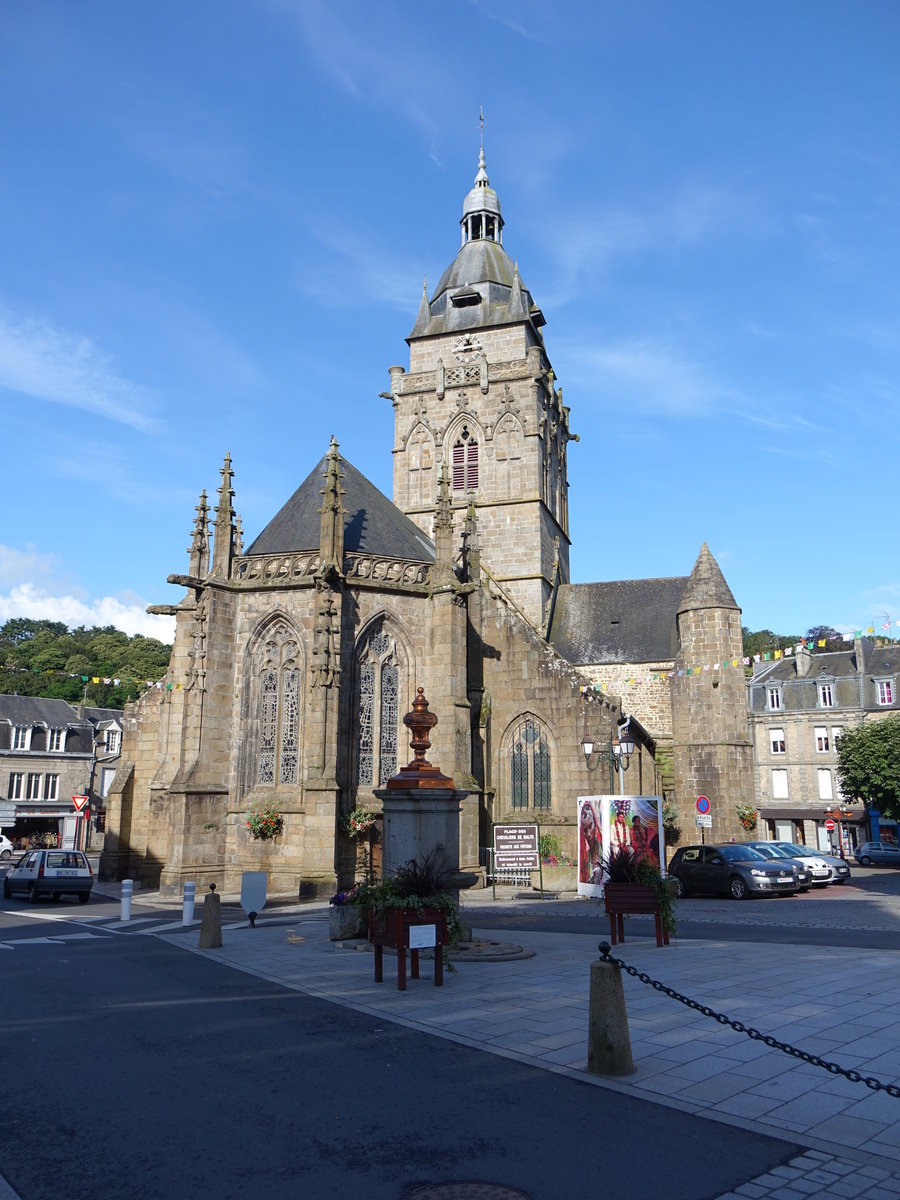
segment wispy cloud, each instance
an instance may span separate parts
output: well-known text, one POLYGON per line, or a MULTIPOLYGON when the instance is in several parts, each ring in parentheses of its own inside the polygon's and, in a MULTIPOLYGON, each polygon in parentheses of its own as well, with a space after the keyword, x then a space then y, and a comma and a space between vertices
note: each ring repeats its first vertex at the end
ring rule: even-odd
POLYGON ((0 594, 0 623, 15 618, 59 621, 72 628, 79 626, 113 626, 132 636, 138 633, 168 643, 174 639, 175 618, 148 614, 143 603, 106 595, 88 602, 70 595, 53 595, 34 584, 26 583, 14 587, 8 594, 0 594))
MULTIPOLYGON (((368 107, 382 108, 400 115, 419 129, 431 147, 432 158, 438 162, 435 148, 437 125, 427 96, 446 94, 448 66, 434 46, 421 38, 407 49, 415 56, 416 70, 394 69, 398 59, 403 58, 403 43, 412 41, 412 22, 403 22, 399 28, 394 21, 367 20, 364 32, 354 20, 354 9, 350 6, 334 4, 326 0, 305 0, 301 3, 282 0, 275 5, 292 18, 308 48, 342 89, 368 107)), ((369 12, 377 14, 377 6, 369 12)))
POLYGON ((718 236, 739 222, 743 226, 752 221, 746 196, 725 185, 711 182, 696 182, 683 185, 657 203, 629 209, 598 208, 589 212, 569 212, 564 219, 549 221, 542 217, 541 240, 555 237, 557 243, 547 257, 558 266, 558 275, 550 283, 550 295, 544 303, 555 306, 583 296, 589 283, 609 268, 615 258, 653 251, 668 252, 718 236))
POLYGON ((614 398, 615 406, 663 415, 683 417, 699 417, 724 409, 731 411, 743 406, 743 398, 726 384, 719 381, 709 370, 681 355, 671 344, 649 340, 585 347, 566 355, 583 390, 614 398))
POLYGON ((487 18, 503 25, 517 35, 527 40, 534 41, 539 40, 539 34, 529 29, 523 24, 521 19, 523 12, 528 6, 520 0, 516 0, 515 4, 508 3, 504 0, 469 0, 469 3, 487 18))
POLYGON ((312 272, 304 265, 295 271, 296 286, 306 294, 334 307, 344 307, 372 302, 391 305, 413 317, 422 285, 422 277, 412 265, 399 262, 396 247, 386 244, 376 244, 374 240, 345 230, 338 236, 322 231, 327 222, 313 221, 308 232, 328 250, 329 270, 312 272))
POLYGON ((109 357, 88 337, 55 327, 45 320, 31 317, 18 319, 0 308, 0 389, 39 400, 83 410, 146 433, 156 433, 162 430, 162 423, 152 412, 153 404, 147 390, 125 379, 118 373, 109 357))

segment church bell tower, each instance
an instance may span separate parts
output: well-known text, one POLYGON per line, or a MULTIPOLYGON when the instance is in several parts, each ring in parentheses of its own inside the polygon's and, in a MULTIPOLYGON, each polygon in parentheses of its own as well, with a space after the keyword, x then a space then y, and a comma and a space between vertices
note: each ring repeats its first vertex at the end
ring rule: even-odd
POLYGON ((569 551, 566 452, 570 439, 568 416, 540 332, 546 322, 503 246, 504 222, 497 193, 490 185, 482 143, 474 185, 463 200, 460 249, 430 297, 424 286, 415 325, 409 337, 409 369, 390 367, 391 393, 395 417, 393 488, 395 504, 430 536, 442 470, 447 467, 456 535, 463 529, 467 510, 475 508, 483 566, 536 629, 542 630, 553 584, 569 581, 569 551))

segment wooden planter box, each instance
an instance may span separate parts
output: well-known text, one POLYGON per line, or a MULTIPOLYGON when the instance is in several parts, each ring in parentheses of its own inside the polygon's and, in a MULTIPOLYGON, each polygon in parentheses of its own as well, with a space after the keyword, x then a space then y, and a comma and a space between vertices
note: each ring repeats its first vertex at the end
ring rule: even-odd
POLYGON ((383 982, 383 951, 385 947, 396 951, 398 964, 398 990, 406 990, 406 953, 410 952, 410 976, 414 979, 419 979, 419 952, 415 945, 411 946, 410 930, 425 926, 435 926, 434 953, 434 986, 443 986, 443 947, 448 941, 446 914, 442 909, 434 908, 419 909, 395 908, 377 912, 369 910, 369 941, 374 945, 375 969, 375 983, 383 982))
POLYGON ((611 940, 613 946, 624 941, 624 915, 636 915, 649 914, 655 917, 657 947, 669 944, 669 935, 663 924, 658 896, 654 888, 648 885, 606 882, 604 889, 605 908, 610 920, 611 940))

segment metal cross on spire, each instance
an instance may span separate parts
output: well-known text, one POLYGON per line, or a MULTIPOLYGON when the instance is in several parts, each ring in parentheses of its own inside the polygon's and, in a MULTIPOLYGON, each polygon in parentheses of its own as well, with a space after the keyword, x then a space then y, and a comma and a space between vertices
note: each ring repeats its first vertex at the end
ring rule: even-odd
POLYGON ((483 152, 484 137, 483 139, 484 123, 483 106, 480 106, 479 114, 480 126, 480 147, 483 152))

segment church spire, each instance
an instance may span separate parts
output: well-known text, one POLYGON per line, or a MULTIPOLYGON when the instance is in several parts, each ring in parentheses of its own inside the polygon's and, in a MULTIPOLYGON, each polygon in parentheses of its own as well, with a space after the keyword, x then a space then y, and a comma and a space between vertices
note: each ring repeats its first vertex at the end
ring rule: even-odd
POLYGON ((414 327, 410 337, 428 334, 432 316, 427 291, 427 275, 423 281, 423 290, 417 315, 414 327))
POLYGON ((480 114, 481 138, 478 167, 473 186, 464 200, 461 224, 463 245, 468 242, 485 239, 502 244, 503 220, 499 201, 496 191, 491 188, 486 166, 483 139, 483 109, 480 114))
POLYGON ((193 527, 191 545, 188 551, 189 555, 189 575, 195 578, 204 578, 209 571, 209 528, 207 495, 205 489, 201 492, 199 504, 195 508, 196 516, 193 527))
POLYGON ((229 578, 234 544, 234 512, 232 504, 234 492, 231 486, 233 475, 230 453, 226 453, 223 467, 220 471, 222 483, 218 490, 219 503, 216 508, 215 533, 213 550, 212 573, 226 579, 229 578))
POLYGON ((325 485, 322 490, 323 502, 320 512, 320 572, 324 574, 332 573, 341 574, 343 563, 344 539, 344 510, 342 499, 344 492, 341 483, 343 476, 340 466, 340 458, 337 441, 332 434, 328 453, 326 457, 325 485))
POLYGON ((740 610, 716 560, 709 549, 708 545, 704 541, 690 576, 678 609, 679 614, 698 609, 717 608, 740 610))

